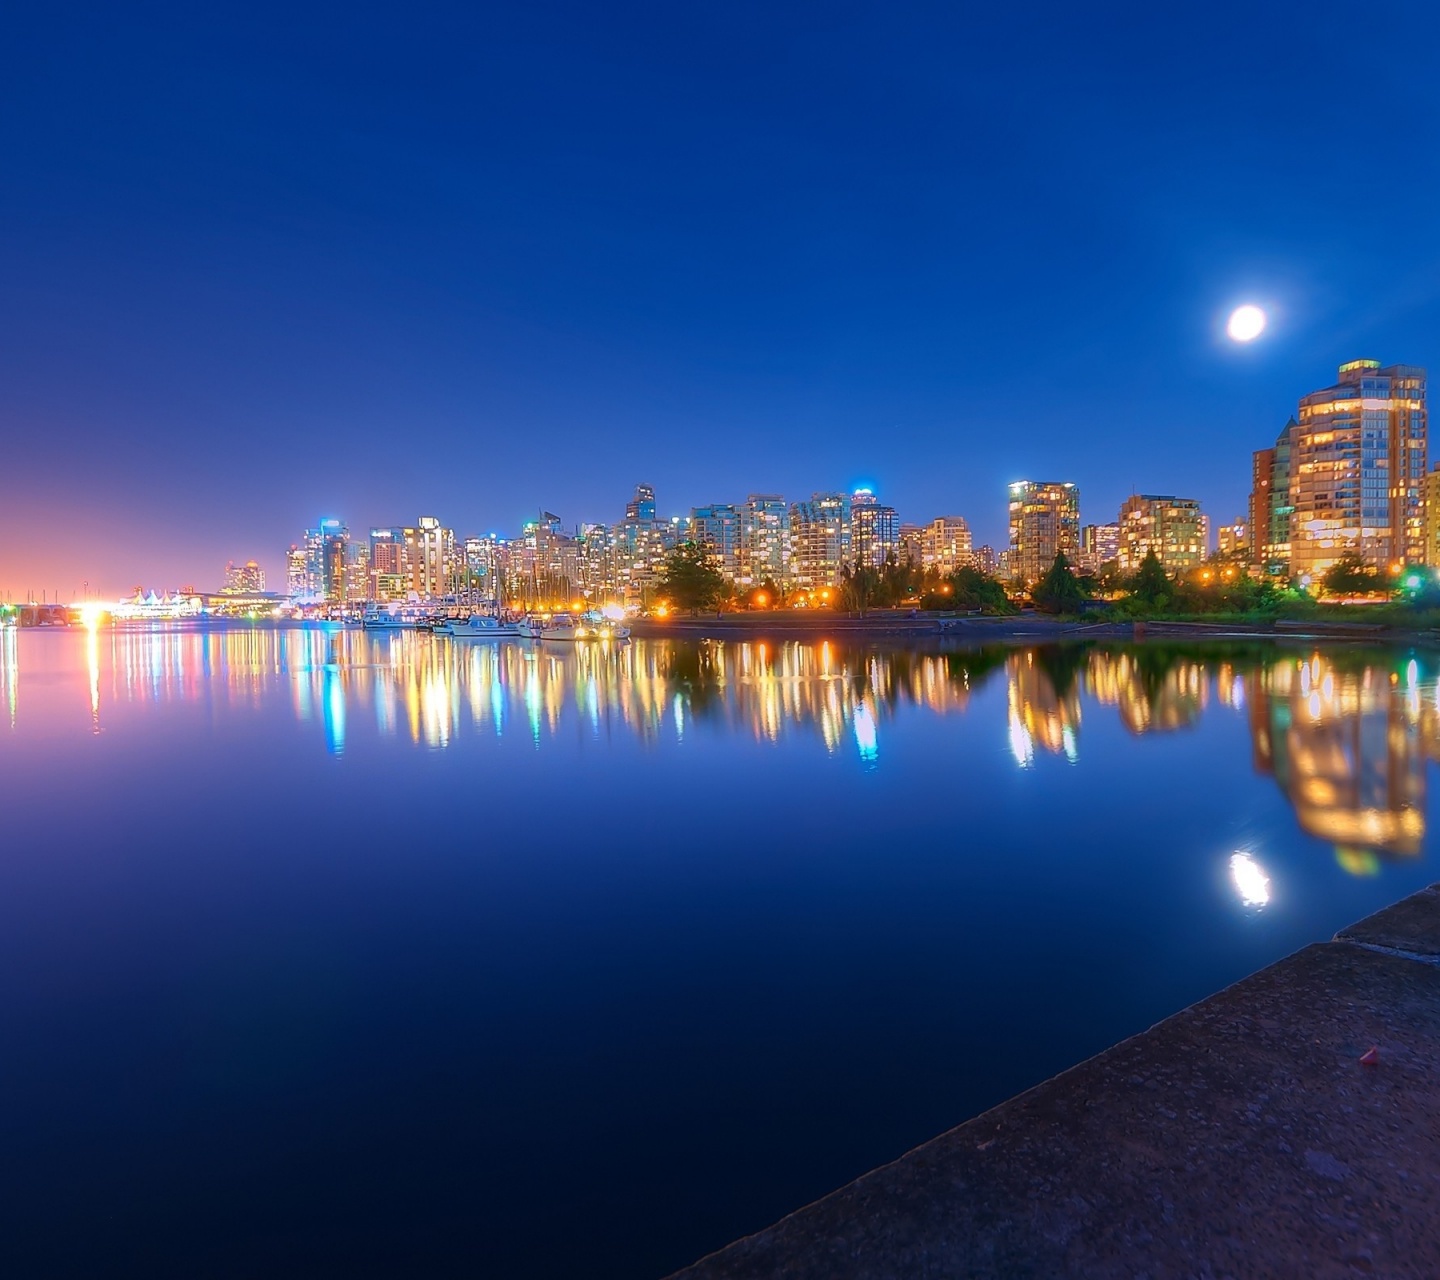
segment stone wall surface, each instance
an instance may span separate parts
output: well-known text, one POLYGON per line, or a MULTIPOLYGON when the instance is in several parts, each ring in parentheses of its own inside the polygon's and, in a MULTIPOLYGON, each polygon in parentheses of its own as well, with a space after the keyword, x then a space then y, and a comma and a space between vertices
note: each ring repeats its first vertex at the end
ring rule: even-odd
POLYGON ((1041 1276, 1126 1277, 1440 1277, 1440 885, 1313 945, 912 1151, 770 1227, 678 1272, 675 1280, 883 1280, 1041 1276))

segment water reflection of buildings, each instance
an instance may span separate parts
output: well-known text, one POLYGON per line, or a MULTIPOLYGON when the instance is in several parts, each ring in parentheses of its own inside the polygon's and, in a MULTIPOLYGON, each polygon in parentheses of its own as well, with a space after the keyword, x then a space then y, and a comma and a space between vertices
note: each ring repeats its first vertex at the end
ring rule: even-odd
MULTIPOLYGON (((850 741, 863 760, 876 759, 885 722, 906 704, 943 712, 963 710, 981 666, 969 655, 838 651, 827 642, 741 642, 695 646, 660 643, 612 646, 458 643, 419 633, 367 633, 339 628, 262 627, 207 630, 121 628, 87 632, 92 720, 100 728, 102 672, 108 701, 127 703, 205 702, 257 708, 278 685, 284 688, 296 719, 320 724, 330 751, 341 754, 362 717, 372 716, 378 733, 441 749, 465 732, 526 732, 537 745, 573 724, 594 735, 619 727, 645 741, 711 724, 771 742, 796 732, 816 734, 832 752, 850 741)), ((11 638, 5 687, 13 717, 18 682, 11 638)))
POLYGON ((1006 663, 1008 682, 1008 724, 1010 748, 1017 762, 1023 766, 1031 763, 1037 748, 1052 753, 1062 753, 1073 762, 1078 758, 1077 737, 1081 718, 1078 671, 1067 659, 1067 653, 1083 655, 1083 651, 1065 650, 1057 646, 1017 652, 1006 663))
MULTIPOLYGON (((1114 708, 1122 725, 1138 736, 1194 726, 1208 706, 1247 713, 1256 771, 1274 777, 1306 832, 1336 846, 1341 863, 1353 871, 1374 870, 1379 856, 1414 856, 1425 834, 1426 760, 1440 758, 1440 689, 1410 661, 1343 650, 1301 656, 1272 648, 1209 650, 1154 644, 1110 648, 1086 645, 930 651, 839 646, 822 641, 680 643, 643 641, 618 647, 459 643, 423 634, 258 626, 220 629, 149 628, 88 630, 67 663, 83 664, 90 726, 100 732, 125 704, 192 704, 247 713, 273 708, 277 691, 337 756, 364 737, 404 739, 437 750, 474 734, 527 739, 538 748, 562 735, 581 740, 622 733, 646 742, 734 732, 770 743, 797 736, 814 737, 830 752, 853 752, 867 765, 881 761, 890 724, 912 707, 943 714, 963 712, 983 682, 1003 670, 1009 747, 1023 766, 1048 753, 1079 761, 1083 700, 1114 708)), ((0 691, 12 730, 18 718, 54 715, 57 684, 43 671, 34 686, 20 687, 33 653, 50 663, 76 635, 18 635, 0 628, 0 691)), ((70 691, 67 716, 79 710, 70 691)))
POLYGON ((1436 758, 1440 735, 1440 714, 1436 707, 1437 689, 1422 701, 1415 661, 1409 661, 1401 672, 1370 664, 1341 665, 1316 653, 1304 659, 1289 658, 1250 673, 1247 684, 1255 768, 1273 776, 1291 801, 1302 829, 1336 846, 1337 857, 1347 869, 1358 872, 1374 871, 1376 854, 1412 856, 1419 854, 1425 830, 1426 760, 1436 758))
POLYGON ((1136 734, 1180 729, 1198 721, 1208 698, 1207 670, 1202 660, 1177 655, 1173 649, 1139 647, 1119 652, 1101 651, 1091 653, 1086 673, 1088 689, 1100 704, 1116 706, 1125 726, 1136 734))

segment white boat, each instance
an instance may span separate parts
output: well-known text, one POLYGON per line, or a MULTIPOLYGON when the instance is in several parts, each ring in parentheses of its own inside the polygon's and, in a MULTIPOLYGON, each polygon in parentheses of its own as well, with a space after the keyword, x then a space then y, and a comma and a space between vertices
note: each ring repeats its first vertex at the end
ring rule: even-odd
POLYGON ((367 609, 361 619, 362 628, 372 630, 416 630, 428 625, 428 615, 423 610, 408 606, 380 607, 367 609))
POLYGON ((599 615, 589 614, 578 617, 569 613, 557 613, 546 619, 531 616, 519 624, 521 634, 529 638, 562 642, 621 640, 629 636, 629 629, 599 615))
POLYGON ((490 615, 473 614, 463 618, 445 618, 433 627, 434 633, 458 639, 491 640, 522 637, 521 624, 502 620, 490 615))

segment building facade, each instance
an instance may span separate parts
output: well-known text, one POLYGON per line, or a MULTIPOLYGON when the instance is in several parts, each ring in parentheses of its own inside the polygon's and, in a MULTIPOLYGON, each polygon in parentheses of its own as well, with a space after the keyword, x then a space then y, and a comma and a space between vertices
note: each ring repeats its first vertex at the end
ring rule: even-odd
POLYGON ((1432 567, 1440 567, 1440 463, 1437 467, 1426 475, 1424 490, 1424 545, 1423 549, 1424 563, 1432 567))
POLYGON ((1208 556, 1208 522, 1197 500, 1164 495, 1132 495, 1120 509, 1118 561, 1122 570, 1133 573, 1152 551, 1168 574, 1184 572, 1199 566, 1208 556))
POLYGON ((921 567, 948 575, 963 567, 972 565, 974 561, 972 535, 966 520, 958 516, 941 516, 933 520, 920 531, 921 567))
POLYGON ((1119 560, 1120 528, 1118 522, 1104 525, 1092 524, 1083 526, 1079 562, 1081 568, 1088 572, 1095 573, 1108 562, 1119 560))
POLYGON ((227 563, 225 571, 225 583, 221 594, 247 594, 262 593, 266 590, 264 572, 256 561, 250 560, 243 564, 227 563))
POLYGON ((1037 582, 1051 566, 1057 554, 1064 554, 1072 564, 1078 561, 1080 524, 1078 487, 1073 482, 1021 481, 1009 487, 1009 543, 1006 572, 1027 585, 1037 582))
POLYGON ((874 568, 883 566, 888 556, 899 553, 899 518, 895 508, 879 502, 871 489, 862 488, 854 491, 850 497, 851 520, 851 553, 856 563, 874 568))
POLYGON ((711 504, 707 506, 691 508, 690 535, 695 542, 706 547, 713 558, 716 566, 728 581, 734 582, 739 580, 741 553, 742 525, 740 510, 735 504, 711 504))
POLYGON ((736 580, 741 586, 752 587, 768 581, 782 587, 788 585, 791 575, 791 533, 789 507, 782 496, 777 494, 750 494, 740 509, 740 535, 736 580))
POLYGON ((1364 359, 1342 364, 1336 384, 1302 397, 1291 437, 1290 479, 1290 568, 1298 576, 1316 578, 1344 556, 1357 553, 1373 566, 1398 572, 1399 564, 1420 562, 1424 555, 1424 491, 1428 445, 1428 419, 1425 369, 1402 365, 1382 367, 1379 361, 1364 359))
POLYGON ((1217 549, 1220 555, 1237 556, 1249 553, 1249 524, 1244 516, 1237 516, 1232 524, 1220 526, 1217 531, 1217 549))
POLYGON ((841 567, 851 556, 851 526, 850 499, 845 493, 814 493, 810 499, 793 504, 790 509, 792 572, 794 585, 807 590, 837 585, 841 567))

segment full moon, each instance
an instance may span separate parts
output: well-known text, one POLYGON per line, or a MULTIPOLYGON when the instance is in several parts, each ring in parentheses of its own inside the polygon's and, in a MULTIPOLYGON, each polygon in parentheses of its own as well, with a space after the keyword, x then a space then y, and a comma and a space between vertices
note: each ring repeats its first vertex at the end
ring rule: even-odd
POLYGON ((1266 324, 1266 315, 1258 306, 1247 304, 1235 309, 1228 320, 1227 333, 1232 340, 1243 343, 1251 341, 1260 335, 1266 324))

